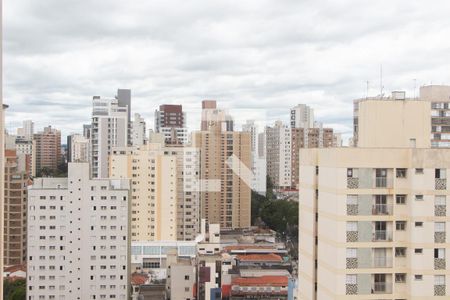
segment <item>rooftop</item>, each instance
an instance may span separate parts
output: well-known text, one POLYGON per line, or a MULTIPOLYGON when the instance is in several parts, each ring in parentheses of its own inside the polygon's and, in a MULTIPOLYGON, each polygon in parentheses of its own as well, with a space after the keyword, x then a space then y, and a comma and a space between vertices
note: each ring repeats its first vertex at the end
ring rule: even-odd
POLYGON ((239 277, 232 280, 232 285, 247 286, 287 286, 288 284, 288 277, 286 276, 262 276, 260 277, 255 277, 245 278, 239 277))
POLYGON ((255 254, 239 255, 237 256, 237 260, 244 261, 250 261, 259 262, 257 261, 266 262, 282 262, 282 258, 278 255, 271 253, 267 254, 255 254))

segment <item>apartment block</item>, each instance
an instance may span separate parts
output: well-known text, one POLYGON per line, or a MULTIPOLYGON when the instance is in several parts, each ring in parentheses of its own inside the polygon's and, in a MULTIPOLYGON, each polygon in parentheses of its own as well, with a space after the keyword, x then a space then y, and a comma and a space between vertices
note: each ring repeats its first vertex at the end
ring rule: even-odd
POLYGON ((155 110, 155 132, 163 134, 165 139, 165 142, 169 144, 188 144, 188 137, 186 125, 186 114, 183 110, 182 105, 177 105, 163 104, 165 105, 160 105, 159 110, 155 110))
POLYGON ((248 120, 242 127, 242 132, 250 132, 251 142, 251 149, 252 163, 251 167, 252 173, 251 189, 256 192, 264 196, 266 192, 267 162, 266 161, 265 144, 265 133, 258 132, 258 127, 253 120, 248 120))
POLYGON ((129 107, 126 101, 122 103, 117 99, 104 99, 94 95, 93 100, 93 105, 91 131, 91 136, 90 140, 91 148, 91 152, 92 176, 95 178, 107 178, 109 169, 109 157, 114 147, 126 147, 129 143, 128 129, 129 119, 129 107))
POLYGON ((16 150, 5 150, 5 174, 4 215, 4 264, 8 266, 13 265, 19 265, 26 262, 26 254, 27 238, 26 234, 27 226, 27 189, 29 177, 25 170, 20 170, 16 150))
POLYGON ((130 178, 132 187, 131 212, 131 229, 133 241, 172 240, 194 240, 199 231, 199 216, 200 212, 199 181, 200 173, 199 161, 200 157, 198 149, 180 146, 164 146, 164 143, 151 143, 139 148, 116 148, 111 157, 111 165, 110 174, 111 178, 130 178))
POLYGON ((450 167, 450 149, 432 149, 429 137, 431 123, 429 118, 431 107, 425 101, 405 99, 402 95, 396 95, 390 100, 368 99, 359 103, 358 148, 300 149, 299 262, 299 299, 448 299, 449 292, 446 286, 450 283, 450 278, 446 259, 450 250, 447 236, 450 231, 446 201, 450 196, 447 180, 447 171, 450 167))
POLYGON ((132 145, 137 147, 140 146, 144 145, 147 141, 146 130, 146 123, 144 119, 137 113, 134 114, 134 119, 132 122, 132 142, 131 140, 132 145))
POLYGON ((273 127, 267 126, 265 130, 266 136, 267 166, 267 175, 276 189, 290 189, 292 184, 292 134, 292 130, 280 121, 276 121, 273 127))
POLYGON ((293 128, 313 128, 314 126, 314 110, 310 107, 308 105, 302 104, 298 104, 298 105, 290 109, 290 127, 293 128))
POLYGON ((420 89, 420 99, 431 104, 431 141, 432 147, 441 148, 450 148, 450 86, 436 85, 432 85, 428 86, 422 86, 420 89))
POLYGON ((58 130, 48 126, 41 132, 34 134, 34 151, 33 153, 35 157, 34 159, 36 172, 39 173, 43 169, 47 169, 51 171, 56 171, 58 168, 58 166, 61 162, 61 132, 58 130))
POLYGON ((80 134, 72 134, 67 137, 67 162, 89 162, 90 147, 90 143, 89 139, 84 136, 80 134))
POLYGON ((192 146, 200 150, 200 160, 201 170, 200 174, 202 182, 201 201, 201 218, 206 220, 210 223, 220 224, 221 228, 245 228, 250 226, 251 180, 251 138, 249 132, 243 132, 227 131, 230 127, 229 118, 225 118, 212 120, 208 119, 207 125, 208 131, 203 131, 193 132, 192 137, 192 146))
POLYGON ((226 110, 217 108, 217 100, 202 100, 202 106, 201 127, 200 125, 201 131, 207 131, 213 127, 217 127, 220 123, 221 130, 226 131, 234 131, 234 122, 231 116, 226 110))
POLYGON ((28 140, 32 140, 33 139, 34 129, 34 122, 31 120, 26 120, 22 122, 23 126, 21 128, 17 128, 17 136, 21 138, 22 139, 28 140))
POLYGON ((27 299, 129 299, 129 269, 130 261, 129 250, 130 246, 129 231, 129 181, 118 179, 91 179, 89 175, 90 168, 88 163, 68 163, 68 178, 36 178, 28 191, 28 226, 27 299))

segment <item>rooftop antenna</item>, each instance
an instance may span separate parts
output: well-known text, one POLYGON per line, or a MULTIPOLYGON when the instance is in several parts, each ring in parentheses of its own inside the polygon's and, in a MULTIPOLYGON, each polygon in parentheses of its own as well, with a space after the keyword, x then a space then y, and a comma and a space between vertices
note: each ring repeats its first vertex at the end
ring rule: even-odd
POLYGON ((383 71, 382 64, 380 64, 380 99, 384 98, 383 97, 383 71))
POLYGON ((369 81, 366 81, 366 99, 368 99, 369 95, 369 81))

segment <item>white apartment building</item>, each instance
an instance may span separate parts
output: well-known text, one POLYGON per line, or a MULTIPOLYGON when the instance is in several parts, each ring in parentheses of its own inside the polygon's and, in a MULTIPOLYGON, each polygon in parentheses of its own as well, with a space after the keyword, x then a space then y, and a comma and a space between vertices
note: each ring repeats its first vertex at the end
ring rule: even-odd
POLYGON ((449 235, 450 230, 449 213, 446 203, 450 196, 447 173, 450 168, 450 149, 432 149, 429 137, 430 127, 430 105, 423 101, 399 99, 379 100, 368 99, 359 103, 358 148, 301 149, 300 153, 299 258, 299 299, 447 299, 450 293, 447 287, 450 282, 449 264, 445 262, 450 252, 449 235))
POLYGON ((36 178, 28 193, 28 229, 27 300, 50 299, 129 299, 129 267, 130 263, 129 250, 130 246, 129 231, 129 180, 89 179, 89 163, 69 163, 68 178, 36 178))
POLYGON ((111 178, 130 178, 132 188, 131 233, 133 241, 174 240, 194 240, 199 231, 200 204, 199 193, 200 186, 199 179, 200 174, 199 155, 199 149, 180 146, 164 146, 164 141, 160 143, 151 143, 139 148, 116 148, 111 157, 111 165, 110 174, 111 178))
POLYGON ((28 140, 32 140, 33 139, 34 129, 34 122, 31 120, 25 120, 24 122, 23 120, 23 125, 21 128, 17 128, 17 136, 21 138, 22 139, 28 140))
POLYGON ((70 152, 71 150, 70 158, 71 156, 71 162, 89 162, 89 158, 90 140, 82 135, 78 134, 72 136, 71 143, 70 152))
POLYGON ((132 122, 131 126, 132 126, 131 130, 132 140, 132 145, 137 147, 145 144, 147 140, 146 131, 146 123, 144 119, 137 113, 134 114, 134 119, 132 122))
POLYGON ((292 139, 291 134, 292 133, 291 128, 284 125, 281 121, 277 121, 273 127, 266 127, 266 144, 267 166, 267 174, 275 187, 279 189, 291 187, 291 143, 292 139))
POLYGON ((251 148, 252 162, 251 171, 252 169, 251 188, 252 190, 262 195, 265 195, 266 189, 266 185, 267 165, 265 151, 265 133, 258 133, 258 127, 253 120, 247 120, 246 124, 242 125, 242 131, 246 132, 250 132, 251 140, 251 148))
POLYGON ((104 99, 94 95, 93 100, 92 122, 91 133, 91 153, 92 175, 95 178, 107 178, 109 169, 109 156, 111 153, 113 147, 124 147, 128 146, 128 118, 129 114, 128 110, 129 106, 119 106, 119 100, 115 99, 104 99))
POLYGON ((298 104, 298 105, 290 109, 290 122, 291 128, 313 128, 314 126, 314 110, 308 106, 304 104, 298 104))

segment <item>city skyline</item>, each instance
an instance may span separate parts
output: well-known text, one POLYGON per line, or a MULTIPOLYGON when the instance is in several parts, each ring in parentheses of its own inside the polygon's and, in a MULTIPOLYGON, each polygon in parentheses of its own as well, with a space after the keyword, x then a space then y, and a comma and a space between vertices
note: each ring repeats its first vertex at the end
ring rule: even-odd
POLYGON ((369 94, 375 97, 380 91, 380 65, 383 65, 384 90, 406 90, 410 96, 423 84, 449 83, 448 66, 448 42, 439 37, 448 35, 448 21, 443 8, 449 5, 442 0, 432 6, 404 1, 393 3, 382 1, 370 8, 352 0, 341 6, 329 2, 326 10, 311 2, 266 3, 258 6, 253 1, 237 5, 221 2, 215 4, 183 5, 179 13, 170 9, 175 2, 145 4, 141 1, 132 7, 121 7, 119 2, 82 2, 86 5, 68 1, 64 6, 52 1, 40 6, 20 1, 7 1, 5 7, 5 102, 11 106, 7 117, 7 125, 38 115, 40 120, 35 126, 42 127, 51 124, 62 130, 63 136, 76 131, 86 122, 92 96, 112 97, 116 88, 132 88, 135 107, 149 124, 153 124, 153 111, 161 103, 183 104, 185 110, 198 109, 198 103, 204 99, 217 99, 223 107, 233 109, 272 108, 267 116, 270 120, 279 118, 290 108, 301 102, 310 105, 318 112, 317 118, 347 136, 351 134, 351 100, 366 95, 366 81, 370 82, 369 94), (103 13, 100 18, 93 13, 82 13, 86 7, 103 13), (15 20, 16 14, 28 22, 15 20), (62 13, 69 6, 71 14, 62 13), (74 18, 81 13, 84 18, 74 18))

